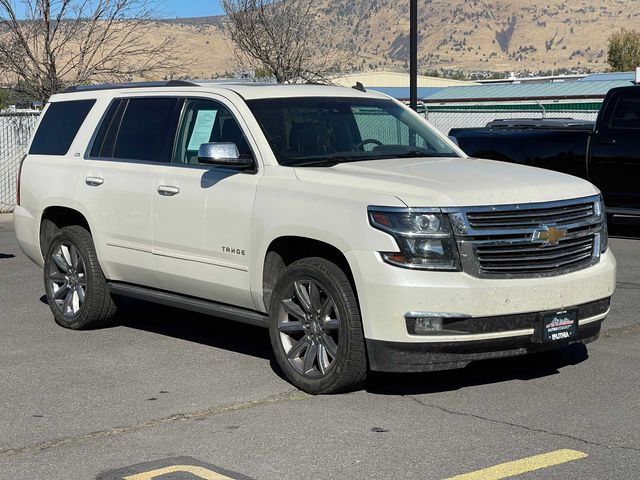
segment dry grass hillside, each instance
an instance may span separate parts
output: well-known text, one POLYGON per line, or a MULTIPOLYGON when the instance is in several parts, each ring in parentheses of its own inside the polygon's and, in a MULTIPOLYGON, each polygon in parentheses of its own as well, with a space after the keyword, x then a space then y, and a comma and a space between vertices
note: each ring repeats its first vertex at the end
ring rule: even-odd
MULTIPOLYGON (((607 69, 607 38, 613 31, 623 27, 640 29, 640 0, 545 0, 541 2, 526 0, 420 0, 420 69, 458 69, 466 71, 536 71, 565 69, 603 71, 607 69)), ((376 0, 317 0, 315 26, 323 32, 324 41, 333 46, 348 38, 349 64, 342 67, 347 70, 404 69, 408 51, 408 1, 376 0)), ((211 18, 179 20, 158 24, 158 38, 168 33, 174 36, 176 40, 194 60, 183 76, 209 78, 237 69, 230 48, 221 35, 220 18, 211 18)))

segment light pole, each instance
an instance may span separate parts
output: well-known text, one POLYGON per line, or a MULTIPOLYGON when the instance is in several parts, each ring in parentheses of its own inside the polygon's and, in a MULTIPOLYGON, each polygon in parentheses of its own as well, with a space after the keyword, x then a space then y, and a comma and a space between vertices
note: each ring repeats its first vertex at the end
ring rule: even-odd
POLYGON ((417 104, 418 100, 417 95, 418 57, 418 15, 417 0, 410 0, 410 107, 415 111, 417 111, 417 104))

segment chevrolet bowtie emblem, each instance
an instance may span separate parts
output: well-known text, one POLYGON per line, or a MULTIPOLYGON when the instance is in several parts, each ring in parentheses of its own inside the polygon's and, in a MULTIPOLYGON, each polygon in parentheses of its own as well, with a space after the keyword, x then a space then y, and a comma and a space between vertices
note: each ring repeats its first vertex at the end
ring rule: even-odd
POLYGON ((539 242, 547 246, 552 245, 558 245, 562 239, 563 239, 568 235, 568 231, 565 229, 559 229, 555 227, 543 226, 534 232, 533 237, 533 242, 539 242))

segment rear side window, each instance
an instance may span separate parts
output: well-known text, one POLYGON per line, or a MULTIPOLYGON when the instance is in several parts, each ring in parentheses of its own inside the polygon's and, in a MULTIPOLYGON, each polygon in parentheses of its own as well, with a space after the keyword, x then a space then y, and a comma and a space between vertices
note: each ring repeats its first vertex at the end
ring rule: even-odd
POLYGON ((116 141, 113 155, 115 159, 126 159, 170 163, 172 155, 173 144, 179 116, 177 109, 178 98, 141 98, 139 99, 130 99, 124 113, 116 141))
POLYGON ((42 120, 34 138, 29 154, 36 155, 52 155, 63 156, 67 154, 79 130, 96 101, 94 100, 80 100, 78 101, 58 102, 50 104, 42 120))
POLYGON ((127 100, 118 99, 113 102, 109 108, 100 126, 93 144, 90 155, 93 158, 105 158, 109 159, 113 158, 113 154, 115 145, 115 141, 121 124, 123 114, 127 104, 127 100))
POLYGON ((118 99, 111 104, 96 135, 90 154, 92 158, 109 159, 127 161, 146 161, 164 163, 170 163, 173 152, 173 146, 180 114, 180 110, 183 99, 158 97, 152 98, 118 99))
POLYGON ((640 129, 640 97, 627 97, 620 99, 613 114, 611 124, 611 128, 636 129, 640 129))

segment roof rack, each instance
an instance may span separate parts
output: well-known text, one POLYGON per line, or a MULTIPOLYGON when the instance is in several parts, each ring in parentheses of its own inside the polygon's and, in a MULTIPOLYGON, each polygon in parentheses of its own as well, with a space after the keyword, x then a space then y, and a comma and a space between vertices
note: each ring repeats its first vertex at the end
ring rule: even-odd
POLYGON ((167 87, 182 87, 186 86, 191 87, 196 87, 200 85, 191 82, 179 80, 169 80, 171 81, 148 82, 138 82, 114 84, 85 85, 73 86, 66 89, 63 93, 71 93, 95 91, 132 88, 144 88, 167 87))

